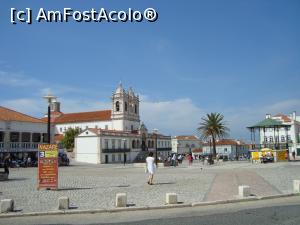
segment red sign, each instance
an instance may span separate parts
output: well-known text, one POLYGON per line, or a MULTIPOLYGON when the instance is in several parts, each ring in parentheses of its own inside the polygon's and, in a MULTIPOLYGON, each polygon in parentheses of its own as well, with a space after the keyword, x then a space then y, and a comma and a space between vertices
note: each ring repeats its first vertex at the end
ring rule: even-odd
POLYGON ((47 188, 56 189, 57 191, 58 185, 58 148, 56 144, 41 144, 39 145, 38 164, 38 189, 41 188, 47 188))

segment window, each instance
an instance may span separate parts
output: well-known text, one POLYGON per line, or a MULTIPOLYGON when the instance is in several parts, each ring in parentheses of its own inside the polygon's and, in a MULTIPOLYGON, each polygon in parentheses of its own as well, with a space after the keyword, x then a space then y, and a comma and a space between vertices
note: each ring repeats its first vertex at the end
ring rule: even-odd
POLYGON ((108 149, 108 139, 105 139, 104 141, 105 145, 105 149, 108 149))
POLYGON ((105 125, 105 130, 108 130, 108 125, 105 125))
POLYGON ((285 136, 283 134, 281 137, 281 142, 285 142, 285 136))
POLYGON ((287 135, 288 141, 291 141, 291 135, 287 135))
POLYGON ((137 105, 136 104, 134 105, 135 109, 134 107, 135 111, 135 114, 137 114, 137 105))
POLYGON ((127 102, 125 102, 125 111, 127 111, 128 105, 127 107, 127 102))
POLYGON ((98 125, 95 125, 95 128, 98 129, 98 125))
POLYGON ((121 141, 122 140, 118 140, 118 148, 122 148, 121 141))
POLYGON ((127 147, 127 141, 125 139, 124 144, 124 149, 128 148, 127 147))
POLYGON ((151 146, 151 142, 152 141, 148 140, 148 148, 152 147, 151 146))
POLYGON ((86 126, 85 129, 88 129, 88 126, 86 126))
POLYGON ((273 143, 273 137, 271 135, 269 138, 269 142, 272 143, 273 143))
POLYGON ((118 161, 121 161, 121 154, 118 154, 118 161))
POLYGON ((120 110, 120 104, 118 100, 115 105, 116 107, 116 111, 119 112, 120 110))
POLYGON ((132 147, 134 150, 135 146, 135 140, 133 140, 132 143, 132 147))
POLYGON ((269 142, 268 141, 268 137, 265 137, 264 140, 265 143, 269 142))
POLYGON ((112 162, 115 162, 115 156, 116 155, 112 154, 112 162))
POLYGON ((137 140, 137 148, 140 148, 140 142, 141 141, 137 140))
POLYGON ((30 142, 31 136, 31 134, 27 132, 23 132, 25 133, 22 133, 21 137, 21 141, 24 142, 30 142))
POLYGON ((227 152, 227 148, 224 148, 224 152, 227 152))
POLYGON ((133 125, 131 125, 131 131, 133 131, 133 125))
POLYGON ((112 139, 112 149, 115 149, 115 141, 116 140, 112 139))
POLYGON ((62 127, 60 127, 60 132, 62 132, 62 127))

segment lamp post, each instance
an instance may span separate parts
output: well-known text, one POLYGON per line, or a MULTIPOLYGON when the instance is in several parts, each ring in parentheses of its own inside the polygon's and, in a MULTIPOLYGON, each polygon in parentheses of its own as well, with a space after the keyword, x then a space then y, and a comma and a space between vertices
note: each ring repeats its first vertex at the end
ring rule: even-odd
POLYGON ((155 150, 156 154, 155 155, 155 160, 157 166, 158 164, 158 159, 157 154, 158 148, 157 147, 157 143, 158 129, 153 129, 153 133, 155 137, 155 150))
POLYGON ((126 152, 125 154, 126 146, 126 139, 122 139, 123 143, 123 147, 124 149, 123 153, 123 157, 124 167, 126 163, 126 152))
POLYGON ((50 145, 51 141, 50 137, 51 138, 50 130, 51 130, 50 122, 51 124, 51 112, 50 107, 53 100, 57 98, 56 97, 50 94, 47 95, 42 97, 48 102, 48 119, 47 134, 47 141, 50 145))

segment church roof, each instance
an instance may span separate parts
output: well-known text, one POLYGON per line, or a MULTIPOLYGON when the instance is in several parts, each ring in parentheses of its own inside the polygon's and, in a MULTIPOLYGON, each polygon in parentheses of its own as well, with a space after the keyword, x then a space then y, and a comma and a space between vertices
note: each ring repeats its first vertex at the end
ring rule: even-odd
POLYGON ((175 136, 176 139, 181 140, 200 140, 195 136, 185 136, 181 135, 183 136, 175 136))
POLYGON ((83 122, 96 121, 107 121, 111 120, 111 110, 104 110, 100 111, 85 112, 71 113, 66 113, 57 118, 55 118, 53 122, 56 124, 71 123, 83 122))
POLYGON ((33 117, 16 111, 0 106, 0 120, 5 121, 14 121, 23 122, 40 123, 46 123, 40 119, 36 118, 33 117))

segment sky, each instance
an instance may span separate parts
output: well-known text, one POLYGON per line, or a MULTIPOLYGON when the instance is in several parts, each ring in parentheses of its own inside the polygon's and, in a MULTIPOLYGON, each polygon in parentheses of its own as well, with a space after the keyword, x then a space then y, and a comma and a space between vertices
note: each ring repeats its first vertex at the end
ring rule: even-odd
POLYGON ((177 0, 171 1, 147 0, 105 1, 79 0, 43 1, 25 0, 21 1, 3 0, 0 6, 0 105, 38 117, 42 117, 48 107, 41 97, 50 92, 58 97, 63 112, 91 111, 111 108, 110 98, 120 81, 125 88, 133 87, 134 91, 140 95, 141 119, 150 131, 156 127, 163 133, 173 135, 182 135, 197 134, 197 129, 202 117, 211 112, 223 113, 232 138, 251 139, 246 127, 264 119, 266 113, 283 113, 288 114, 294 111, 300 112, 300 1, 296 0, 198 0, 177 0), (11 7, 20 10, 30 7, 35 15, 41 7, 48 10, 61 10, 66 7, 82 11, 91 9, 126 10, 130 8, 143 11, 147 8, 154 8, 158 14, 158 19, 154 22, 101 23, 85 22, 52 23, 14 24, 10 22, 11 7))

